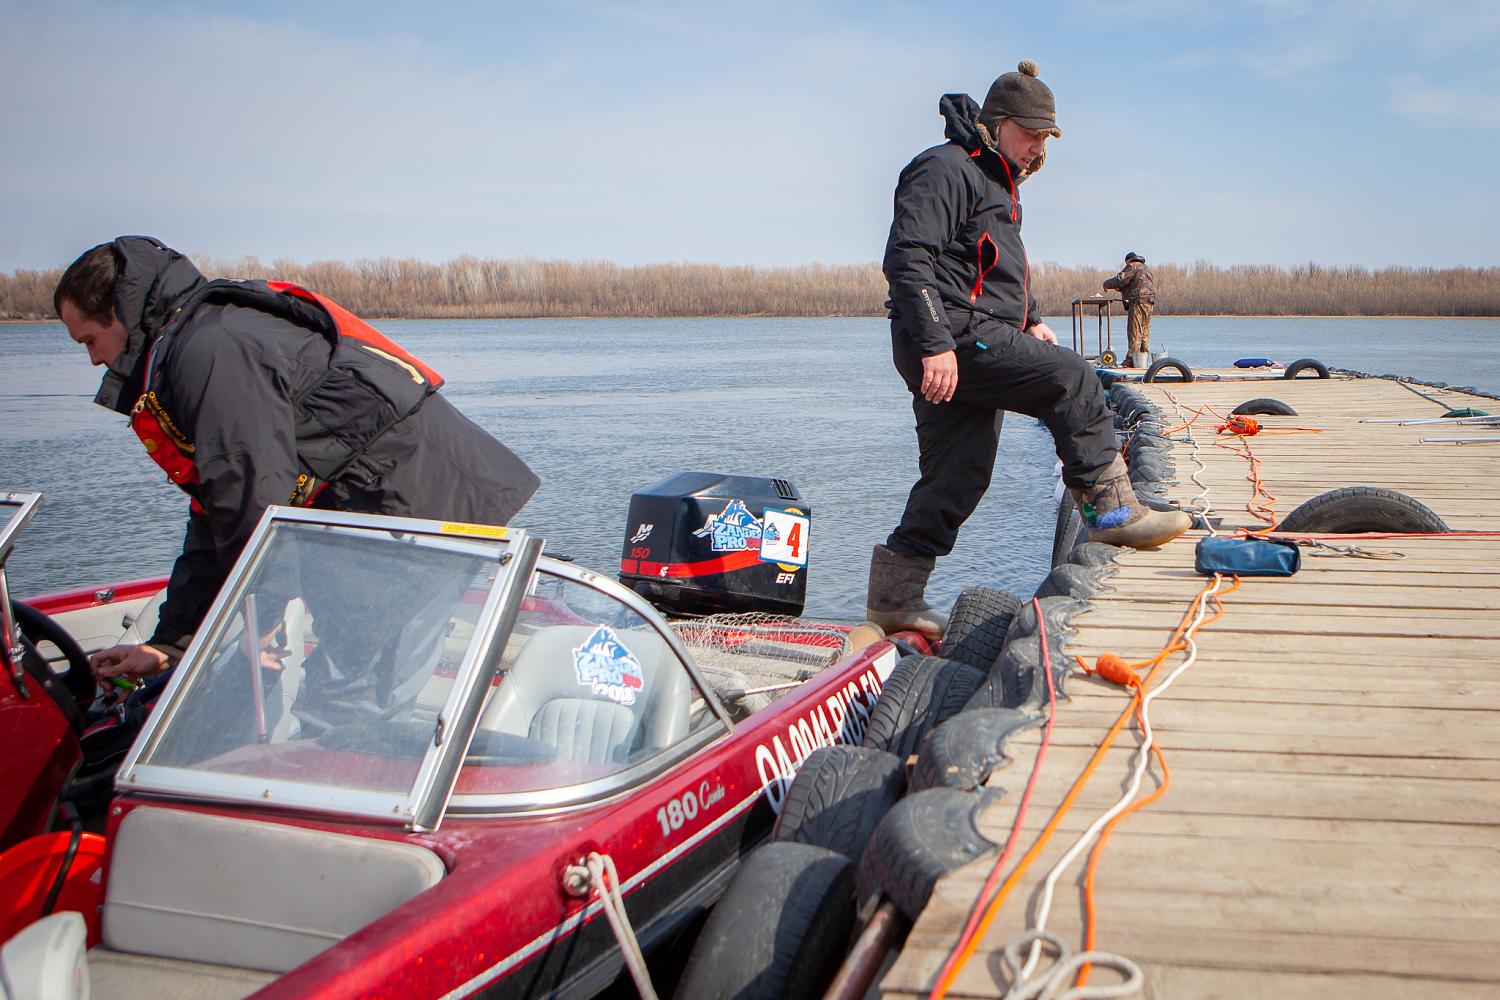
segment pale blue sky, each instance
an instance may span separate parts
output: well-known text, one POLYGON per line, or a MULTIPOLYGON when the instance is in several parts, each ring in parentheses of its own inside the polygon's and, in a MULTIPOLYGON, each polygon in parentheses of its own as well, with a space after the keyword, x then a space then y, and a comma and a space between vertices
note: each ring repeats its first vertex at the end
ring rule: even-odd
POLYGON ((936 101, 947 90, 982 96, 994 76, 1031 57, 1055 92, 1064 138, 1053 143, 1046 168, 1022 190, 1032 260, 1110 266, 1131 248, 1158 262, 1500 265, 1500 4, 1490 0, 1183 0, 1004 2, 504 3, 255 2, 0 2, 0 270, 60 266, 89 245, 128 231, 152 234, 190 253, 294 259, 479 256, 775 264, 874 262, 881 256, 896 173, 917 151, 942 139, 936 101))

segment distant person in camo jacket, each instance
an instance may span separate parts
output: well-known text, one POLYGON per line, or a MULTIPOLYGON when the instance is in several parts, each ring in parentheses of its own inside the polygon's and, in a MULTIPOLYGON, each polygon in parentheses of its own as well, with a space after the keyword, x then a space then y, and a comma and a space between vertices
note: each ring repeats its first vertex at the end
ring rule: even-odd
POLYGON ((1155 302, 1154 280, 1143 256, 1133 251, 1126 254, 1124 267, 1117 275, 1104 281, 1103 288, 1120 291, 1128 313, 1128 341, 1130 354, 1149 354, 1150 324, 1155 302))

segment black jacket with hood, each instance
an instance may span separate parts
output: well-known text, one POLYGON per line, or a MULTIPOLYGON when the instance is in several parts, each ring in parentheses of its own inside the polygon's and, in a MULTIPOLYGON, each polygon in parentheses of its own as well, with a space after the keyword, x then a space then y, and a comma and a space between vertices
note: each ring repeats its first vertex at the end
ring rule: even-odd
POLYGON ((174 658, 181 654, 267 505, 291 503, 301 475, 312 474, 328 482, 313 505, 324 508, 505 525, 533 494, 540 482, 520 458, 437 395, 435 386, 411 391, 411 376, 402 372, 385 381, 370 365, 401 364, 360 351, 356 359, 341 355, 326 312, 302 300, 267 292, 263 283, 208 282, 184 256, 145 237, 123 237, 113 243, 119 268, 113 307, 129 333, 125 350, 106 374, 96 402, 127 414, 148 387, 190 449, 199 482, 183 487, 196 500, 155 632, 148 642, 174 658), (258 297, 274 309, 243 304, 258 297), (382 391, 381 382, 409 390, 382 391))
POLYGON ((1029 261, 1021 239, 1022 212, 1016 189, 1024 177, 1020 168, 984 142, 976 122, 979 106, 965 94, 948 94, 939 101, 948 142, 919 153, 901 173, 894 197, 894 216, 882 267, 889 283, 891 316, 924 357, 955 349, 955 340, 977 314, 1023 330, 1037 322, 1036 300, 1029 290, 1029 261))

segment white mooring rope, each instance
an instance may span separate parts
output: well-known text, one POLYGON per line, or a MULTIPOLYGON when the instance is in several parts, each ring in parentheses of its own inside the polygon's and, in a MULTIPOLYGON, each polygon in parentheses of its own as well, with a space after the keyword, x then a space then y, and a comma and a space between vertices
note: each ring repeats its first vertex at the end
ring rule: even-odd
POLYGON ((586 866, 592 886, 598 893, 602 908, 620 947, 627 967, 641 997, 645 1000, 658 1000, 647 969, 645 959, 626 912, 616 870, 612 858, 592 851, 586 858, 586 866))

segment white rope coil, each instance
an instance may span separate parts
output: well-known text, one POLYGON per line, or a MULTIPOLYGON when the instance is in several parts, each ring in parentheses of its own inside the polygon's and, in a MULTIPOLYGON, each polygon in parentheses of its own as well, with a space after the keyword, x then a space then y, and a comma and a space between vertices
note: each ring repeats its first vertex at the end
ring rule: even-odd
POLYGON ((1140 991, 1144 983, 1143 973, 1138 964, 1123 956, 1108 952, 1090 951, 1073 954, 1061 937, 1042 929, 1033 929, 1006 944, 1002 953, 1002 962, 1010 976, 1012 985, 1003 996, 1003 1000, 1107 1000, 1131 996, 1140 991), (1124 978, 1119 984, 1093 984, 1075 988, 1068 986, 1084 965, 1113 969, 1124 978), (1029 945, 1034 953, 1045 948, 1051 952, 1055 963, 1038 977, 1027 979, 1021 967, 1020 951, 1029 945))

